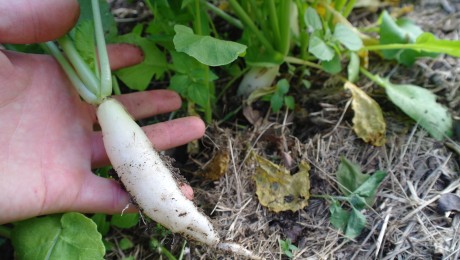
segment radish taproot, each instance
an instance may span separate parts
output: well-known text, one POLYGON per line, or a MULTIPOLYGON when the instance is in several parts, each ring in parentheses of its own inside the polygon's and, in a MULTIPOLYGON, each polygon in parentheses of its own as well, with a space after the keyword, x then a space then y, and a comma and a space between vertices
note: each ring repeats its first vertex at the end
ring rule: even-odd
POLYGON ((97 117, 102 130, 104 145, 111 163, 125 187, 141 210, 152 219, 162 224, 173 232, 182 234, 208 245, 216 245, 219 241, 218 235, 207 217, 199 212, 193 203, 185 197, 171 172, 155 150, 150 141, 143 131, 134 121, 118 101, 114 99, 106 99, 99 106, 97 110, 97 117))

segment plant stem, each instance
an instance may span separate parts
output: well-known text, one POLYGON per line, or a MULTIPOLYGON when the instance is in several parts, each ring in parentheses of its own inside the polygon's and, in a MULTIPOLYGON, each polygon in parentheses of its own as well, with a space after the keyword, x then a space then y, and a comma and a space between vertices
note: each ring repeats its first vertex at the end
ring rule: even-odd
POLYGON ((11 239, 11 236, 12 228, 7 227, 2 225, 0 225, 0 236, 4 237, 8 239, 11 239))
POLYGON ((346 6, 344 12, 343 10, 342 14, 346 19, 349 16, 353 9, 356 2, 356 0, 349 0, 349 1, 346 6))
POLYGON ((109 60, 107 51, 102 23, 100 12, 99 4, 98 0, 92 0, 92 7, 96 42, 98 54, 100 65, 100 88, 101 98, 109 97, 112 93, 112 78, 109 60))
POLYGON ((241 20, 255 35, 266 49, 271 52, 274 52, 275 50, 271 44, 254 23, 253 21, 240 5, 236 0, 228 0, 229 3, 236 14, 241 20))
POLYGON ((281 41, 280 52, 284 55, 282 56, 286 56, 289 50, 290 46, 290 41, 291 37, 290 32, 291 32, 290 23, 290 19, 291 11, 290 13, 291 4, 291 0, 284 0, 282 1, 281 2, 281 6, 280 10, 281 14, 279 15, 280 19, 280 25, 281 41))
POLYGON ((100 98, 99 100, 95 93, 91 92, 81 80, 74 70, 74 69, 65 58, 57 47, 53 42, 48 42, 41 44, 41 47, 55 58, 61 66, 79 94, 86 102, 92 104, 96 104, 100 103, 100 98))
POLYGON ((371 80, 377 84, 385 88, 385 84, 381 77, 378 76, 371 73, 364 68, 362 67, 360 67, 360 72, 370 79, 371 80))
POLYGON ((269 20, 271 24, 271 29, 273 33, 274 37, 274 42, 275 42, 277 46, 281 46, 281 37, 279 24, 277 12, 274 0, 266 0, 265 3, 267 4, 269 13, 269 20))
POLYGON ((319 65, 315 63, 305 60, 300 59, 295 57, 293 57, 287 56, 289 57, 285 57, 284 60, 286 62, 294 64, 303 65, 318 69, 322 70, 323 68, 319 65))
POLYGON ((195 18, 194 25, 195 33, 199 35, 201 35, 203 34, 202 29, 201 18, 200 1, 198 0, 196 0, 194 1, 195 5, 195 18))
POLYGON ((244 25, 241 22, 241 21, 229 15, 225 12, 223 11, 219 8, 208 2, 204 0, 201 0, 202 3, 206 5, 206 7, 217 15, 219 16, 230 24, 231 24, 239 29, 243 30, 244 29, 244 25))
POLYGON ((74 70, 78 75, 80 79, 85 85, 87 89, 93 93, 98 97, 100 97, 100 92, 98 80, 95 76, 93 72, 77 51, 72 41, 68 35, 65 35, 58 39, 59 44, 65 53, 67 58, 70 62, 74 68, 74 70))

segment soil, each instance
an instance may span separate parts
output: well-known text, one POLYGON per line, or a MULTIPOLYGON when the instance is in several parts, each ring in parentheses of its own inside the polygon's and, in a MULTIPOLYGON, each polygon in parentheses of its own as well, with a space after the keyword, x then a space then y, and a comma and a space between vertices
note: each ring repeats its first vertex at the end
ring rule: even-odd
MULTIPOLYGON (((384 61, 377 57, 371 57, 369 69, 380 76, 390 76, 393 82, 421 85, 437 94, 439 102, 447 106, 457 121, 457 140, 436 141, 411 121, 389 102, 380 88, 364 79, 356 83, 381 105, 387 122, 386 144, 379 148, 365 143, 355 135, 352 129, 353 112, 350 106, 350 94, 344 90, 340 79, 313 70, 307 79, 312 83, 309 89, 299 87, 302 78, 292 78, 292 93, 296 98, 297 110, 268 115, 268 105, 262 102, 240 109, 242 101, 235 97, 236 84, 219 100, 215 118, 220 119, 234 111, 240 111, 224 121, 209 125, 205 136, 201 141, 198 154, 185 154, 183 146, 174 152, 179 167, 195 191, 195 201, 213 220, 223 239, 238 242, 267 259, 287 259, 280 249, 279 240, 290 239, 298 249, 293 252, 293 259, 460 259, 460 214, 440 214, 437 209, 437 203, 442 194, 453 193, 460 194, 460 156, 458 148, 460 109, 460 59, 442 55, 434 59, 422 59, 410 68, 384 61), (303 160, 310 163, 310 193, 317 195, 340 195, 335 174, 342 156, 360 165, 364 173, 372 173, 378 170, 386 171, 387 175, 379 189, 373 208, 362 211, 368 221, 361 235, 351 241, 330 225, 329 201, 311 197, 307 207, 295 212, 274 213, 259 203, 254 182, 255 165, 249 158, 250 153, 256 153, 276 163, 294 167, 303 160), (223 175, 212 181, 203 177, 202 171, 217 153, 226 154, 227 159, 217 168, 223 175)), ((413 9, 399 9, 426 31, 431 32, 441 38, 458 40, 460 31, 460 1, 425 0, 421 1, 405 1, 413 4, 413 9)), ((150 239, 157 231, 150 222, 131 230, 114 231, 109 239, 115 241, 124 236, 130 237, 136 245, 132 250, 124 251, 119 249, 106 256, 115 259, 132 256, 136 259, 150 259, 160 257, 148 247, 150 239)), ((150 18, 141 2, 113 1, 113 9, 124 30, 129 30, 131 23, 150 18)), ((185 259, 238 259, 188 241, 183 251, 185 259)), ((366 26, 376 21, 379 10, 365 8, 354 11, 351 21, 358 26, 366 26)), ((170 234, 161 242, 177 256, 182 249, 183 238, 170 234)), ((228 77, 217 81, 218 90, 228 82, 228 77)), ((394 12, 398 7, 384 7, 394 12)))

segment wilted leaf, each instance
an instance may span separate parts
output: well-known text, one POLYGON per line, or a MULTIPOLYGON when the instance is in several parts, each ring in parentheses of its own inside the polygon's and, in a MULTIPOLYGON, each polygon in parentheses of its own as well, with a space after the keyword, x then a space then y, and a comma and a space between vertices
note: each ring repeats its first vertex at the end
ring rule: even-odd
POLYGON ((206 179, 213 181, 219 180, 222 176, 224 176, 227 171, 229 165, 230 159, 229 153, 225 150, 221 150, 216 153, 216 154, 206 165, 202 171, 201 170, 200 175, 204 177, 206 179))
POLYGON ((253 158, 257 164, 256 172, 254 176, 256 184, 256 191, 260 203, 275 212, 285 211, 290 210, 294 212, 303 208, 308 205, 308 200, 310 196, 309 190, 310 188, 309 173, 310 167, 307 162, 301 162, 299 165, 299 171, 292 176, 289 171, 283 167, 279 166, 260 156, 253 154, 253 158))
POLYGON ((175 25, 174 29, 176 33, 173 40, 175 47, 177 51, 186 53, 195 58, 202 63, 211 66, 219 66, 228 64, 232 62, 245 52, 247 47, 244 45, 234 42, 217 39, 210 36, 195 35, 192 29, 182 25, 175 25))
POLYGON ((353 120, 353 128, 356 134, 366 142, 376 146, 382 146, 385 142, 386 124, 380 107, 377 102, 370 97, 362 90, 352 83, 347 81, 345 84, 345 88, 350 90, 353 96, 352 107, 355 113, 353 120))
POLYGON ((415 85, 405 84, 392 84, 389 80, 377 77, 379 84, 386 89, 386 93, 391 101, 432 135, 436 140, 443 140, 445 136, 452 136, 453 124, 452 117, 446 108, 440 104, 436 102, 436 96, 430 91, 415 85))
POLYGON ((79 213, 67 213, 65 214, 60 214, 34 218, 19 222, 15 226, 12 235, 12 242, 15 249, 15 254, 18 259, 29 259, 33 260, 38 259, 102 259, 105 253, 105 249, 101 235, 97 230, 96 224, 90 219, 79 213))

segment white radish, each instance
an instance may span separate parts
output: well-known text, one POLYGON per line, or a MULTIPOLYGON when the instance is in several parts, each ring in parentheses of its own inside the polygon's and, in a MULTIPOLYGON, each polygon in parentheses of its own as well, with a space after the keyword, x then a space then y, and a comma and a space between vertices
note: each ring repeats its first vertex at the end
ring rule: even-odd
POLYGON ((244 97, 248 97, 251 93, 258 89, 263 88, 270 87, 277 75, 279 71, 279 66, 273 66, 271 67, 252 67, 244 76, 241 82, 238 87, 237 94, 244 97))
POLYGON ((170 170, 160 157, 146 135, 118 101, 109 98, 102 101, 97 110, 97 117, 102 130, 104 146, 111 163, 125 187, 144 214, 167 228, 171 231, 218 249, 238 254, 251 259, 261 259, 250 251, 235 243, 229 242, 222 242, 210 221, 208 217, 199 211, 194 204, 183 195, 177 182, 170 170))
POLYGON ((98 120, 102 130, 104 146, 112 165, 119 176, 126 189, 131 195, 144 214, 163 225, 175 233, 179 233, 208 245, 215 246, 220 240, 207 216, 198 211, 194 204, 183 195, 175 179, 168 168, 153 147, 150 141, 143 131, 131 117, 120 103, 114 99, 106 99, 99 106, 97 112, 98 120))

